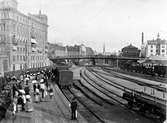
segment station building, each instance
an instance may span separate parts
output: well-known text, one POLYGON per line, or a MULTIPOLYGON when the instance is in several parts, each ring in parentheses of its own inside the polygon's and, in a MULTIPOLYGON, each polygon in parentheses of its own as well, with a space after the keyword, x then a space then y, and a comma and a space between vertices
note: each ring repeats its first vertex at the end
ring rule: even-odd
POLYGON ((122 49, 122 56, 125 57, 139 57, 140 51, 139 49, 131 44, 123 48, 122 49))
POLYGON ((30 68, 42 67, 48 65, 47 51, 46 46, 48 37, 48 21, 47 16, 43 14, 40 12, 37 14, 30 14, 26 15, 17 10, 17 8, 18 4, 16 0, 1 0, 0 5, 0 47, 4 47, 5 49, 6 54, 4 54, 8 57, 9 65, 9 71, 13 71, 18 70, 30 68))

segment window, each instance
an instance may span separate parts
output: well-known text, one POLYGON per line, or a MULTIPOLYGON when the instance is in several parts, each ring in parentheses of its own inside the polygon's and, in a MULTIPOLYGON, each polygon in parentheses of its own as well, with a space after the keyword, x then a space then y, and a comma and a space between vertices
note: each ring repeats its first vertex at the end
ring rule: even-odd
POLYGON ((8 60, 3 60, 3 66, 4 72, 8 71, 8 60))
POLYGON ((166 51, 163 49, 162 52, 163 53, 166 51))
POLYGON ((153 52, 153 50, 150 51, 153 52))
POLYGON ((151 48, 153 48, 153 45, 151 45, 151 48))
POLYGON ((15 71, 15 64, 13 64, 13 71, 15 71))
POLYGON ((23 60, 26 61, 25 58, 25 56, 23 56, 23 60))
POLYGON ((13 56, 13 62, 15 62, 15 56, 13 56))
POLYGON ((22 61, 22 56, 20 56, 20 61, 22 61))
POLYGON ((163 48, 165 48, 165 46, 163 45, 160 46, 163 48))
POLYGON ((17 55, 17 61, 19 61, 19 55, 17 55))

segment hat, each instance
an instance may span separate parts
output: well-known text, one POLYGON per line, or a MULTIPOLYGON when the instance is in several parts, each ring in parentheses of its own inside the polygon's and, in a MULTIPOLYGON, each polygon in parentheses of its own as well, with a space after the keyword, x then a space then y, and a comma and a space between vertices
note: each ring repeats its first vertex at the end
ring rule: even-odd
POLYGON ((40 81, 41 83, 44 82, 44 79, 41 79, 40 81))
POLYGON ((26 99, 30 99, 32 97, 30 95, 26 95, 26 99))

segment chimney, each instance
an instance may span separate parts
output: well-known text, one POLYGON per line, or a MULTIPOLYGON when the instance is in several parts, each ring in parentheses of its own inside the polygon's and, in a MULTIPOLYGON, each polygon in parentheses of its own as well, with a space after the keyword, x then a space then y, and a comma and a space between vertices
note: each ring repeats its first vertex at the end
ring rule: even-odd
POLYGON ((142 46, 144 43, 144 33, 142 31, 142 46))

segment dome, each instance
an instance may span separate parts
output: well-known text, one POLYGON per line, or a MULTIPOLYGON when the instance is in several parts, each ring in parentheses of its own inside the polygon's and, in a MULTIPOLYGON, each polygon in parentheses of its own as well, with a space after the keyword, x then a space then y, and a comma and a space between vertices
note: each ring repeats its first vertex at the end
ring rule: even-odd
POLYGON ((10 8, 17 9, 17 4, 18 6, 17 0, 0 0, 0 8, 10 8))
POLYGON ((122 49, 138 49, 138 48, 134 46, 131 44, 127 46, 122 49))

